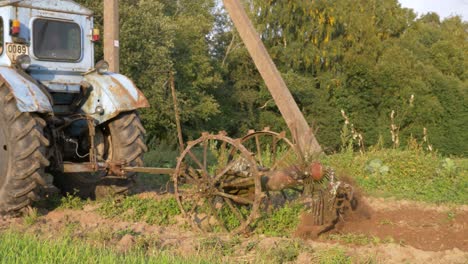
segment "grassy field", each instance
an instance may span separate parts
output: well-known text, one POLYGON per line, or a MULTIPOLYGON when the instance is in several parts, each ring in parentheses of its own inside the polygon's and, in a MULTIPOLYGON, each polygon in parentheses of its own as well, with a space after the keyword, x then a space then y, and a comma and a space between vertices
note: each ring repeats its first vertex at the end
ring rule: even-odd
POLYGON ((468 159, 462 159, 442 157, 436 154, 415 150, 400 150, 386 149, 369 151, 363 154, 346 152, 325 157, 323 161, 337 170, 339 174, 352 178, 363 191, 368 195, 379 197, 389 197, 433 203, 464 204, 468 203, 468 159))
MULTIPOLYGON (((143 250, 133 250, 125 253, 119 252, 111 248, 92 245, 81 240, 77 239, 58 239, 50 240, 30 235, 26 235, 11 231, 0 233, 0 263, 10 264, 17 263, 44 263, 51 264, 55 263, 84 264, 88 264, 97 263, 101 264, 127 263, 131 264, 144 263, 167 264, 188 263, 192 264, 215 263, 238 263, 224 258, 226 256, 233 253, 229 244, 223 244, 222 240, 210 239, 203 240, 202 248, 197 255, 185 255, 175 254, 168 250, 154 248, 143 250)), ((339 247, 332 247, 325 250, 315 251, 311 249, 306 249, 298 242, 293 241, 291 242, 281 242, 277 249, 264 252, 259 252, 251 259, 256 263, 283 263, 289 261, 294 261, 300 253, 308 250, 315 263, 321 263, 325 264, 332 263, 342 264, 353 263, 353 258, 347 256, 344 250, 339 247)), ((373 263, 368 258, 364 263, 373 263)))
POLYGON ((135 263, 153 263, 157 264, 170 263, 214 263, 215 259, 207 256, 199 257, 195 256, 185 257, 172 255, 164 252, 154 252, 150 255, 145 251, 132 251, 124 254, 120 254, 110 249, 96 247, 76 240, 68 239, 51 241, 40 239, 36 237, 12 232, 9 232, 0 234, 0 262, 5 264, 22 263, 68 263, 85 264, 98 263, 102 264, 127 263, 131 264, 135 263))

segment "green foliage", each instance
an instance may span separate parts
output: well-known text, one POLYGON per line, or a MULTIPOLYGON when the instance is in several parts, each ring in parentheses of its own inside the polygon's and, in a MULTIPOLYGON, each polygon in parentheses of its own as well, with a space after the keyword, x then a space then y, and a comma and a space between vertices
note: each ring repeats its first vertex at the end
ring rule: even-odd
POLYGON ((383 176, 387 174, 390 170, 390 169, 388 166, 384 165, 382 161, 379 159, 374 159, 370 161, 369 161, 365 168, 367 172, 373 175, 379 176, 383 176))
MULTIPOLYGON (((249 5, 252 17, 262 38, 306 118, 318 131, 317 136, 326 151, 333 152, 339 149, 340 118, 338 110, 343 109, 348 113, 356 128, 362 133, 367 145, 375 145, 382 135, 385 143, 390 144, 390 114, 394 109, 401 143, 412 137, 422 139, 424 127, 428 129, 432 145, 442 153, 447 154, 465 155, 468 148, 468 139, 462 128, 467 119, 466 49, 463 43, 468 25, 457 16, 443 21, 431 18, 431 14, 418 19, 412 10, 402 8, 396 0, 383 0, 377 5, 372 1, 310 1, 304 0, 290 1, 249 0, 249 5), (415 98, 414 104, 407 104, 413 94, 415 98)), ((223 35, 226 57, 222 64, 232 92, 237 100, 236 109, 249 119, 242 122, 238 128, 255 128, 266 124, 282 129, 286 127, 247 54, 236 34, 225 31, 223 35), (225 40, 229 33, 233 36, 231 42, 225 40)))
POLYGON ((326 157, 324 161, 338 170, 340 174, 351 175, 355 178, 360 187, 369 194, 386 197, 390 196, 402 199, 407 199, 438 203, 449 203, 464 204, 468 199, 468 175, 466 170, 454 170, 452 165, 448 165, 447 160, 433 153, 425 153, 418 150, 405 150, 383 149, 384 150, 369 151, 362 155, 345 153, 346 154, 338 154, 326 157), (382 166, 387 166, 390 168, 386 174, 381 173, 382 166), (449 171, 443 167, 450 167, 449 171))
POLYGON ((259 220, 256 232, 263 234, 274 236, 288 236, 293 233, 299 223, 300 212, 301 213, 305 207, 301 204, 297 203, 289 203, 281 207, 268 214, 264 212, 261 219, 259 220))
POLYGON ((82 200, 80 197, 67 193, 66 196, 62 197, 60 200, 59 208, 64 209, 68 209, 81 210, 86 203, 86 201, 82 200))
MULTIPOLYGON (((174 1, 160 0, 156 1, 134 0, 119 1, 120 13, 120 55, 121 73, 129 76, 144 93, 149 100, 151 108, 142 110, 142 117, 150 138, 156 138, 161 139, 170 138, 175 132, 174 112, 168 82, 169 71, 176 72, 176 85, 178 89, 179 102, 182 109, 182 119, 189 137, 203 129, 201 125, 219 112, 219 103, 210 95, 220 82, 220 77, 214 70, 206 37, 212 29, 214 18, 210 12, 214 5, 214 0, 190 0, 174 1)), ((80 4, 92 9, 95 13, 95 23, 102 33, 103 17, 103 10, 102 1, 78 0, 80 4)), ((103 58, 102 44, 97 44, 96 49, 96 61, 103 58)))
POLYGON ((119 201, 113 200, 108 200, 101 204, 98 210, 99 213, 106 217, 116 217, 124 220, 133 221, 143 221, 149 224, 162 225, 174 224, 174 216, 180 214, 180 211, 177 202, 174 197, 157 200, 146 198, 140 198, 136 196, 131 196, 119 201))
POLYGON ((441 167, 438 171, 441 176, 446 177, 456 177, 459 172, 459 169, 455 163, 455 161, 449 158, 445 158, 441 163, 441 167))

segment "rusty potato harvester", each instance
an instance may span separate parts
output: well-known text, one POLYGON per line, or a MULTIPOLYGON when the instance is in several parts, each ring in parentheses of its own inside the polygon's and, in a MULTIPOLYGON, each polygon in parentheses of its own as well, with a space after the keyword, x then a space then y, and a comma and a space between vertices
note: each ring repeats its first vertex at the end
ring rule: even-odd
POLYGON ((261 131, 250 131, 244 138, 232 139, 223 132, 216 134, 203 133, 201 137, 188 143, 177 160, 176 169, 141 167, 130 167, 124 163, 64 164, 65 172, 106 171, 112 175, 125 175, 130 172, 139 172, 153 174, 172 174, 173 187, 169 188, 174 194, 180 209, 187 221, 196 229, 202 231, 219 231, 235 233, 247 232, 253 228, 257 219, 266 214, 274 205, 272 201, 280 197, 284 203, 294 199, 299 199, 313 216, 314 225, 321 227, 319 231, 326 231, 336 224, 345 211, 353 208, 354 199, 352 186, 338 180, 333 170, 318 163, 305 160, 299 149, 287 138, 285 132, 277 133, 267 128, 261 131))

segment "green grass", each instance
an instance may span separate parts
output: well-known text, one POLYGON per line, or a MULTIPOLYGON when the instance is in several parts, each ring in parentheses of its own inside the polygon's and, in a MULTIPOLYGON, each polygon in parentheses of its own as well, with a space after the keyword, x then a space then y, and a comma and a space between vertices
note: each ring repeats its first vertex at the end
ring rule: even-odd
POLYGON ((67 195, 61 198, 60 197, 60 201, 58 205, 58 209, 65 209, 82 210, 84 206, 85 206, 87 202, 91 202, 88 200, 89 201, 84 200, 77 196, 67 193, 67 195))
POLYGON ((342 249, 337 247, 326 250, 317 252, 314 255, 314 259, 313 263, 326 264, 349 264, 353 263, 352 259, 350 256, 346 255, 346 252, 342 249))
POLYGON ((416 150, 399 150, 387 149, 367 152, 362 155, 354 153, 345 153, 337 154, 325 157, 324 161, 336 169, 341 174, 348 175, 356 180, 357 184, 367 193, 374 196, 383 197, 394 197, 400 199, 405 199, 435 203, 445 203, 464 204, 468 202, 468 184, 467 159, 455 160, 453 165, 447 166, 446 159, 432 153, 426 153, 416 150), (368 166, 376 161, 381 162, 381 167, 388 167, 388 172, 370 169, 368 166))
POLYGON ((142 251, 134 251, 124 254, 120 254, 110 249, 96 247, 76 240, 61 240, 47 241, 41 240, 34 236, 28 235, 23 235, 12 232, 9 232, 0 234, 0 263, 46 263, 50 264, 55 263, 85 264, 100 263, 106 264, 121 263, 130 263, 128 264, 138 263, 215 263, 215 257, 183 256, 177 256, 170 253, 161 251, 154 254, 150 255, 142 251))
POLYGON ((273 236, 290 236, 298 226, 300 214, 304 208, 304 206, 300 204, 294 203, 288 203, 282 207, 275 210, 269 214, 263 213, 262 217, 257 224, 256 233, 258 233, 273 236))
POLYGON ((140 198, 136 196, 129 196, 120 201, 111 199, 106 200, 102 203, 97 211, 103 216, 112 218, 115 217, 128 221, 143 221, 149 224, 160 225, 167 225, 174 224, 173 216, 180 214, 180 210, 176 201, 175 198, 166 198, 158 200, 147 198, 140 198))

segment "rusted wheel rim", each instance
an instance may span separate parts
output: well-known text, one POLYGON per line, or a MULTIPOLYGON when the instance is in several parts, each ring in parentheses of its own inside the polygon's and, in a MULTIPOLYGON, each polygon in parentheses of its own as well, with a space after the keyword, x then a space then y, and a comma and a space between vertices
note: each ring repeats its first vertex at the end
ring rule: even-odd
POLYGON ((194 228, 203 231, 220 231, 238 233, 245 231, 252 221, 258 217, 258 211, 262 197, 260 176, 250 153, 241 145, 239 140, 234 140, 223 135, 212 135, 204 134, 201 138, 188 144, 186 148, 179 158, 174 177, 174 187, 175 195, 181 211, 194 228), (235 155, 248 165, 247 174, 242 176, 232 174, 238 164, 228 158, 233 151, 238 154, 235 155), (210 151, 220 154, 215 161, 209 161, 210 151), (211 162, 215 167, 210 166, 211 162), (213 148, 214 144, 218 147, 213 148))
POLYGON ((260 167, 266 170, 277 170, 292 164, 303 164, 302 157, 296 145, 291 142, 286 136, 285 132, 278 133, 266 129, 262 131, 250 131, 248 135, 244 136, 241 140, 241 142, 247 149, 253 153, 256 161, 260 167), (269 159, 265 162, 265 156, 269 159))

